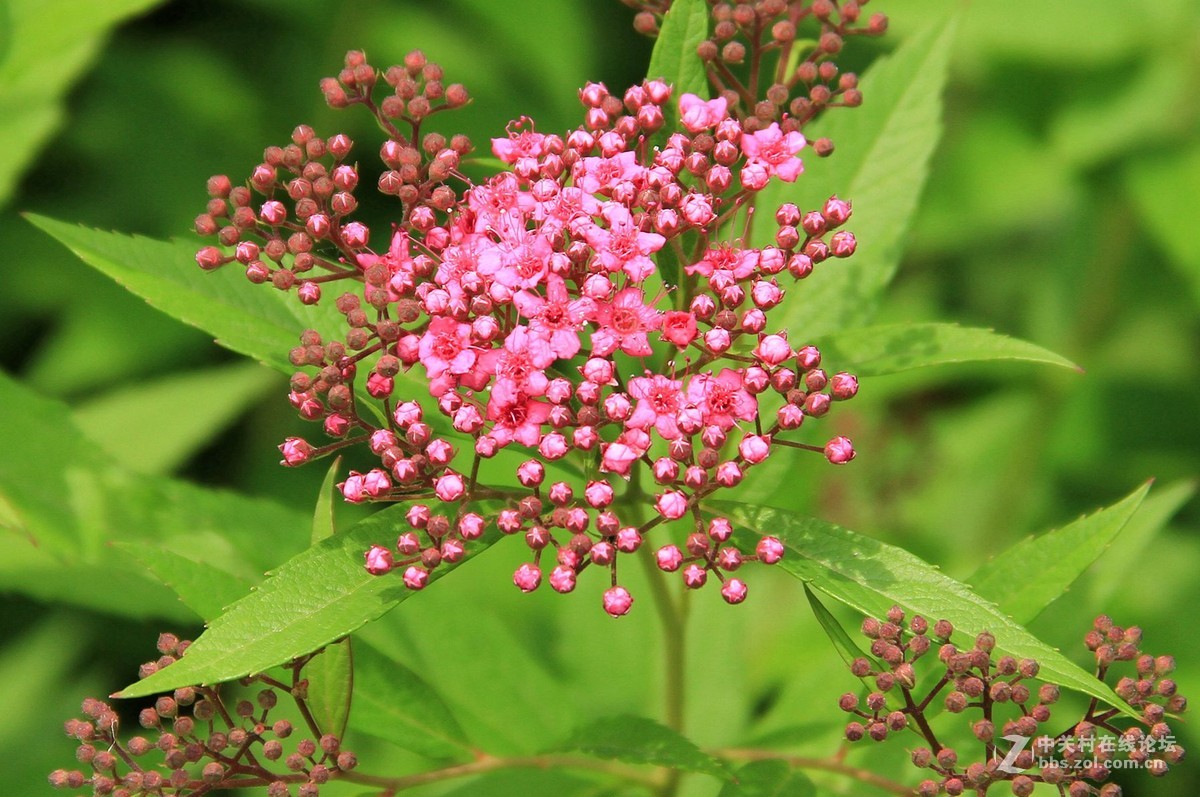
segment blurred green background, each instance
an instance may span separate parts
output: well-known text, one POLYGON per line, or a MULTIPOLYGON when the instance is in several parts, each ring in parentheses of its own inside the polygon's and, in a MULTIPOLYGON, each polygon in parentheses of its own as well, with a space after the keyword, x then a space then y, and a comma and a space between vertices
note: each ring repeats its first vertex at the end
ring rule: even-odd
MULTIPOLYGON (((829 423, 855 440, 860 458, 843 470, 806 462, 787 489, 805 491, 811 512, 905 547, 961 578, 1015 541, 1118 499, 1152 476, 1166 529, 1120 538, 1107 558, 1033 624, 1035 632, 1074 655, 1092 614, 1143 625, 1149 649, 1178 656, 1183 693, 1200 687, 1200 642, 1187 611, 1200 603, 1200 504, 1188 497, 1200 463, 1200 12, 1193 0, 1134 4, 1118 0, 977 0, 964 10, 946 103, 946 127, 899 274, 878 321, 957 321, 1029 340, 1080 363, 1083 375, 1022 364, 954 367, 864 381, 861 397, 829 423)), ((285 435, 305 432, 284 404, 285 378, 226 354, 204 334, 167 318, 92 270, 20 217, 23 211, 158 238, 187 236, 211 173, 247 174, 268 144, 284 144, 298 122, 374 143, 365 116, 325 109, 316 87, 350 48, 364 49, 380 67, 419 47, 471 90, 473 105, 443 121, 442 132, 467 132, 481 149, 512 118, 529 114, 545 132, 578 124, 577 87, 592 79, 618 90, 641 79, 652 44, 631 31, 632 12, 616 2, 305 2, 266 0, 196 2, 8 0, 0 7, 0 366, 38 395, 66 403, 87 439, 44 438, 9 405, 0 417, 16 448, 70 459, 75 448, 104 448, 133 474, 169 474, 311 511, 324 469, 282 470, 274 447, 285 435)), ((10 751, 8 794, 43 794, 46 771, 72 762, 60 724, 87 694, 104 694, 128 682, 165 627, 198 634, 200 625, 158 591, 111 600, 135 561, 79 549, 68 589, 23 571, 29 540, 18 531, 0 531, 4 553, 0 661, 0 737, 10 751)), ((390 629, 450 615, 457 623, 396 645, 397 658, 427 661, 458 655, 463 676, 444 675, 443 687, 494 677, 507 694, 461 696, 484 717, 555 699, 582 683, 604 683, 589 704, 594 712, 657 711, 656 662, 639 659, 656 632, 650 607, 616 632, 585 599, 516 599, 505 574, 519 554, 496 551, 450 588, 433 590, 374 629, 383 646, 390 629), (523 649, 542 682, 516 664, 463 663, 493 635, 523 649), (479 600, 489 605, 484 622, 464 609, 479 600), (613 684, 606 673, 639 673, 613 684), (484 639, 464 648, 464 630, 484 639)), ((836 695, 853 686, 807 613, 795 584, 766 578, 760 595, 734 614, 699 601, 691 642, 707 710, 693 714, 688 731, 701 744, 732 745, 782 729, 826 751, 837 732, 836 695)), ((845 60, 863 65, 950 4, 877 0, 870 7, 890 14, 893 32, 882 42, 854 42, 845 60)), ((1186 765, 1160 783, 1129 782, 1127 794, 1195 794, 1200 778, 1186 765)), ((531 714, 526 739, 549 738, 572 724, 553 712, 531 714)), ((304 546, 303 528, 294 540, 259 540, 265 568, 304 546)), ((72 507, 80 503, 66 483, 39 485, 72 507)), ((834 792, 859 793, 851 783, 831 781, 834 792)), ((384 760, 422 764, 385 749, 384 760)))

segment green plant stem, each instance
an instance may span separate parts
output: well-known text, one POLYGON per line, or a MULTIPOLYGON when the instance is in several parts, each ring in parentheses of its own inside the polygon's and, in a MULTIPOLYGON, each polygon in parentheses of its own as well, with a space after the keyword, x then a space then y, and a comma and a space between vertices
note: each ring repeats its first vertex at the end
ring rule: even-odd
MULTIPOLYGON (((660 619, 663 640, 665 720, 666 725, 680 734, 684 733, 686 702, 686 634, 687 608, 685 596, 673 597, 663 575, 657 568, 654 553, 648 545, 643 545, 638 557, 645 571, 651 594, 660 619)), ((640 471, 635 470, 626 496, 632 517, 640 527, 643 523, 642 509, 646 497, 640 486, 640 471)), ((679 770, 670 770, 661 789, 662 797, 670 797, 676 793, 681 776, 679 770)))
POLYGON ((914 793, 912 788, 879 775, 871 771, 848 765, 837 758, 816 758, 784 754, 773 750, 738 748, 726 748, 707 751, 713 755, 723 758, 746 761, 771 760, 782 760, 794 768, 824 771, 845 776, 893 794, 910 796, 914 793))
POLYGON ((347 781, 377 787, 390 794, 428 784, 506 769, 543 769, 566 768, 591 770, 617 776, 629 782, 653 788, 657 785, 655 781, 635 769, 610 762, 578 756, 550 755, 500 757, 483 754, 473 761, 466 763, 400 777, 386 777, 350 771, 340 777, 347 781))

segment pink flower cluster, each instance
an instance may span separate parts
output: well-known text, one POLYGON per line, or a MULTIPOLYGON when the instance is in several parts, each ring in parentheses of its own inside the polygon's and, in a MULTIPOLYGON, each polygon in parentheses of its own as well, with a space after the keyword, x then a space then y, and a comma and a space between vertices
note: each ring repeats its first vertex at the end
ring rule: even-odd
MULTIPOLYGON (((581 90, 586 123, 565 137, 540 133, 524 118, 491 148, 508 168, 449 202, 424 186, 429 201, 411 203, 383 253, 369 249, 369 229, 321 206, 297 223, 288 244, 331 242, 341 255, 325 277, 285 279, 305 304, 319 301, 322 280, 355 278, 364 288, 336 300, 350 327, 344 344, 307 333, 292 362, 320 369, 294 378, 291 401, 303 417, 321 422, 334 443, 318 448, 297 437, 283 442, 284 464, 297 465, 352 443, 366 442, 381 464, 365 473, 353 472, 338 486, 347 501, 409 501, 405 528, 393 545, 375 545, 366 554, 366 569, 375 575, 398 571, 407 587, 420 590, 440 564, 457 562, 489 528, 524 537, 533 559, 513 573, 514 585, 528 593, 547 580, 554 591, 569 592, 587 567, 609 571, 603 607, 613 617, 628 613, 634 598, 617 582, 619 555, 636 552, 659 524, 684 529, 682 544, 660 543, 652 555, 660 570, 679 573, 689 589, 715 579, 728 603, 744 601, 748 587, 735 573, 747 561, 778 562, 785 550, 769 536, 750 554, 733 545, 731 521, 702 512, 702 501, 719 489, 735 487, 780 445, 817 450, 838 465, 855 457, 849 440, 837 436, 821 448, 784 438, 858 389, 852 374, 826 374, 814 346, 796 346, 785 330, 770 328, 769 315, 785 298, 782 282, 805 278, 821 260, 853 254, 854 236, 843 229, 851 206, 835 197, 807 214, 789 203, 777 209, 775 245, 755 249, 729 239, 729 228, 770 180, 796 181, 806 140, 788 121, 748 127, 729 113, 725 102, 685 94, 674 105, 669 84, 651 80, 615 98, 599 83, 581 90), (507 449, 519 451, 510 484, 484 483, 480 466, 507 449), (381 402, 384 421, 358 410, 367 398, 381 402), (678 114, 683 130, 666 136, 663 118, 678 114), (426 385, 426 397, 397 390, 414 382, 426 385), (356 382, 368 355, 377 357, 362 383, 356 382), (642 521, 638 500, 653 508, 642 521)), ((271 266, 244 258, 246 226, 233 259, 210 246, 197 257, 211 268, 232 259, 280 287, 271 266)), ((270 197, 250 227, 278 236, 284 222, 282 204, 270 197)), ((340 163, 327 171, 331 197, 358 180, 355 167, 340 163)), ((427 171, 443 159, 458 178, 455 149, 433 151, 427 171)), ((405 160, 395 136, 382 148, 385 165, 405 160)))

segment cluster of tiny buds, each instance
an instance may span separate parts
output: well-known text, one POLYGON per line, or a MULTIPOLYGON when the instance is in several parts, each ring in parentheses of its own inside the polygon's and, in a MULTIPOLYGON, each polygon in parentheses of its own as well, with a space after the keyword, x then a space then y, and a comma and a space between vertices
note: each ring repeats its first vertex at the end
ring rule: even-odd
MULTIPOLYGON (((542 584, 544 551, 555 557, 547 580, 559 593, 573 590, 579 573, 592 564, 610 572, 603 608, 615 617, 627 613, 633 598, 617 581, 617 555, 635 552, 653 526, 678 523, 690 526, 685 545, 661 545, 654 556, 661 570, 680 573, 689 589, 715 580, 728 603, 744 601, 747 585, 731 574, 747 562, 778 562, 783 544, 768 537, 751 551, 732 545, 729 520, 704 517, 700 502, 716 490, 734 487, 781 446, 816 451, 836 465, 855 458, 852 442, 839 435, 818 446, 787 438, 859 391, 852 373, 826 371, 816 347, 792 344, 787 330, 771 330, 768 320, 786 296, 785 280, 803 280, 821 263, 855 253, 850 203, 835 196, 809 212, 789 202, 774 209, 774 243, 757 249, 726 238, 739 212, 748 222, 755 195, 772 181, 795 182, 803 172, 804 137, 793 124, 738 119, 724 97, 708 100, 651 79, 616 96, 596 82, 580 90, 585 122, 564 136, 540 133, 526 117, 513 123, 491 149, 507 169, 478 185, 456 171, 468 144, 430 134, 416 147, 423 114, 413 114, 415 99, 442 100, 441 71, 417 53, 381 75, 402 103, 374 102, 378 77, 361 53, 351 52, 341 75, 322 84, 330 104, 366 106, 389 135, 381 156, 392 173, 379 187, 403 186, 404 211, 384 252, 371 249, 369 228, 351 219, 359 172, 345 161, 350 141, 298 128, 292 146, 272 151, 243 187, 219 176, 210 181, 211 204, 196 226, 227 248, 205 247, 196 257, 206 270, 237 261, 249 276, 317 305, 327 284, 343 279, 356 288, 334 300, 347 326, 343 341, 307 329, 289 357, 296 367, 288 399, 302 418, 319 423, 330 442, 318 446, 296 436, 281 444, 284 465, 300 465, 348 446, 364 444, 379 458, 379 467, 351 473, 338 486, 345 500, 406 502, 408 527, 393 545, 374 545, 365 554, 368 573, 400 572, 409 589, 423 589, 436 567, 459 561, 489 526, 524 538, 534 557, 514 574, 515 586, 529 592, 542 584), (480 464, 507 448, 527 450, 504 484, 482 483, 480 464), (627 510, 640 501, 654 506, 654 518, 633 523, 627 510), (639 471, 649 472, 657 491, 644 496, 639 471), (678 119, 679 131, 658 137, 667 117, 678 119), (252 190, 267 197, 256 214, 249 205, 252 190), (672 252, 673 271, 663 270, 659 253, 672 252), (402 379, 420 392, 401 395, 402 379), (465 183, 460 194, 446 180, 465 183)), ((446 88, 443 109, 466 95, 446 88)))
MULTIPOLYGON (((841 72, 833 59, 844 49, 846 38, 857 35, 878 36, 887 31, 888 17, 880 13, 865 15, 863 9, 868 0, 837 2, 830 0, 747 0, 743 2, 711 2, 710 36, 697 45, 697 55, 706 66, 709 78, 751 130, 778 120, 796 129, 828 107, 857 107, 863 99, 855 73, 841 72), (778 53, 772 73, 765 72, 763 55, 778 53), (766 86, 761 97, 757 96, 754 87, 766 86)), ((663 15, 670 9, 671 0, 623 0, 638 11, 633 23, 636 30, 648 36, 658 36, 663 15)), ((832 153, 833 143, 826 138, 814 142, 814 152, 822 156, 832 153)))
MULTIPOLYGON (((252 699, 227 699, 220 687, 185 687, 157 698, 152 707, 142 708, 137 719, 145 733, 129 736, 121 734, 118 714, 108 703, 91 697, 82 702, 82 717, 65 722, 65 733, 79 742, 75 758, 90 771, 58 769, 48 776, 52 786, 71 789, 90 788, 92 794, 116 797, 182 797, 245 787, 265 787, 267 797, 318 797, 322 785, 355 769, 358 761, 352 752, 342 749, 340 739, 310 724, 306 733, 299 731, 289 720, 269 718, 282 693, 302 707, 307 698, 307 682, 300 677, 300 669, 312 656, 292 664, 293 684, 284 684, 264 675, 242 679, 241 687, 263 686, 252 699)), ((160 658, 142 665, 139 675, 147 676, 175 662, 191 644, 171 634, 161 634, 158 643, 160 658)))
POLYGON ((931 626, 919 615, 906 622, 904 610, 894 605, 884 618, 865 618, 861 631, 871 642, 870 657, 857 657, 849 667, 855 676, 874 683, 864 701, 854 692, 840 697, 840 708, 858 717, 845 727, 850 742, 866 738, 881 742, 894 733, 910 729, 925 742, 911 751, 912 763, 937 775, 921 782, 914 793, 925 797, 987 792, 991 786, 1004 782, 1017 797, 1029 797, 1039 783, 1055 786, 1061 795, 1119 797, 1121 788, 1106 782, 1113 767, 1138 767, 1160 776, 1183 758, 1184 750, 1176 743, 1164 716, 1185 710, 1187 704, 1167 675, 1175 668, 1171 656, 1152 657, 1139 651, 1140 629, 1116 627, 1108 617, 1099 617, 1085 642, 1097 655, 1097 678, 1103 680, 1113 661, 1135 661, 1138 677, 1123 677, 1116 686, 1116 693, 1141 712, 1141 725, 1119 729, 1120 710, 1089 705, 1085 715, 1059 734, 1043 730, 1061 693, 1057 684, 1035 682, 1040 669, 1037 661, 997 655, 995 637, 986 631, 977 635, 971 648, 962 650, 950 641, 955 628, 944 619, 931 626), (940 705, 949 716, 977 710, 980 716, 970 723, 970 733, 984 748, 980 761, 961 762, 959 751, 940 742, 930 723, 938 697, 940 705), (930 674, 938 679, 926 692, 918 692, 915 662, 933 648, 939 664, 930 674), (1013 743, 1003 750, 1000 742, 1013 743))

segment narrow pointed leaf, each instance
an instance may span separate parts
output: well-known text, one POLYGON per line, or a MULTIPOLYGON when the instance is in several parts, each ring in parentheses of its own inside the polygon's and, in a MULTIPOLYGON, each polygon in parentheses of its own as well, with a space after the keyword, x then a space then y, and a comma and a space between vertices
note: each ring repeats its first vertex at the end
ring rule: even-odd
POLYGON ((473 748, 451 710, 435 689, 416 672, 371 646, 360 643, 356 649, 355 664, 355 681, 357 692, 352 724, 354 729, 393 743, 402 748, 435 759, 470 759, 473 748))
POLYGON ((709 5, 703 0, 675 0, 666 14, 653 50, 647 73, 649 79, 660 78, 675 85, 673 95, 676 99, 684 93, 692 93, 704 98, 708 98, 708 84, 704 66, 697 54, 697 47, 708 36, 709 5))
POLYGON ((869 322, 880 293, 896 272, 905 236, 928 172, 930 160, 941 134, 942 91, 945 84, 955 25, 955 14, 937 14, 929 26, 903 43, 895 53, 872 64, 860 83, 864 99, 861 109, 835 109, 816 123, 809 137, 828 136, 835 142, 836 152, 828 158, 805 157, 806 172, 792 185, 774 181, 756 199, 761 212, 754 236, 756 246, 771 243, 775 231, 763 221, 773 218, 776 206, 791 201, 806 209, 819 208, 831 194, 852 201, 854 213, 846 227, 856 235, 859 246, 853 257, 843 261, 832 259, 818 266, 813 275, 791 289, 777 322, 783 328, 813 336, 869 322))
MULTIPOLYGON (((219 683, 263 671, 330 644, 390 610, 412 595, 396 574, 381 577, 369 575, 363 567, 363 552, 373 543, 394 539, 407 506, 400 504, 372 515, 342 533, 313 546, 282 565, 256 591, 240 600, 214 621, 180 661, 121 691, 120 697, 144 696, 189 685, 219 683)), ((470 557, 485 549, 500 536, 497 532, 471 544, 470 557)), ((431 584, 451 569, 442 566, 430 575, 431 584)))
POLYGON ((312 542, 317 543, 334 535, 335 529, 334 495, 336 478, 340 468, 342 458, 338 455, 331 464, 322 483, 318 496, 314 513, 312 536, 312 542))
POLYGON ((723 787, 718 797, 814 797, 817 793, 815 785, 803 774, 794 770, 784 761, 775 759, 750 762, 737 770, 737 782, 727 782, 723 787))
POLYGON ((1015 620, 1022 623, 1029 623, 1049 604, 1062 595, 1087 568, 1100 557, 1125 526, 1141 504, 1150 486, 1148 482, 1119 502, 1065 526, 1036 537, 1026 538, 983 565, 968 580, 978 594, 992 601, 1015 620))
POLYGON ((1121 590, 1138 569, 1143 557, 1156 536, 1172 518, 1196 494, 1197 486, 1193 481, 1180 481, 1161 488, 1156 487, 1138 509, 1103 557, 1093 565, 1089 602, 1093 606, 1106 606, 1115 593, 1121 590))
POLYGON ((629 715, 623 715, 597 720, 577 730, 570 739, 557 749, 564 751, 577 750, 599 758, 617 760, 632 764, 647 764, 709 775, 724 780, 732 779, 732 773, 723 761, 704 752, 692 742, 677 732, 648 718, 629 715))
POLYGON ((1082 371, 1080 367, 1065 358, 1037 345, 998 334, 988 329, 960 327, 953 324, 927 323, 886 325, 855 328, 824 336, 815 341, 826 361, 838 368, 852 371, 861 376, 875 376, 946 364, 1000 360, 1014 360, 1048 364, 1082 371))
POLYGON ((252 587, 251 583, 210 564, 149 543, 115 542, 115 546, 143 565, 154 577, 176 594, 180 601, 207 622, 219 616, 224 609, 248 593, 252 587))
MULTIPOLYGON (((788 550, 778 566, 826 594, 867 615, 881 618, 893 604, 932 620, 948 619, 965 639, 986 630, 996 635, 997 647, 1017 657, 1038 659, 1044 679, 1097 698, 1134 717, 1135 713, 1107 686, 1055 649, 1043 643, 994 604, 907 551, 823 521, 773 509, 723 501, 711 505, 734 520, 736 525, 759 534, 770 534, 779 538, 788 550)), ((738 542, 750 552, 756 540, 742 539, 738 542)))
POLYGON ((867 658, 875 665, 879 665, 876 660, 861 650, 837 620, 821 602, 805 582, 804 587, 806 596, 816 618, 844 662, 848 665, 857 658, 867 658))

